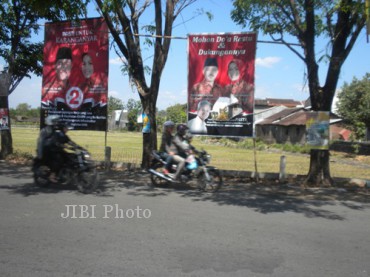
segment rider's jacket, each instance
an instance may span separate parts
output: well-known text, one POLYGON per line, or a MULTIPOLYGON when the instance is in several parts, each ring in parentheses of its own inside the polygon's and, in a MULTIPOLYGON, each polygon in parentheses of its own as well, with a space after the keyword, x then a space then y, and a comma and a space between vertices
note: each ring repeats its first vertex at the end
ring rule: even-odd
POLYGON ((189 150, 189 145, 186 141, 184 137, 178 134, 176 134, 172 142, 176 150, 176 154, 178 155, 186 158, 189 150))

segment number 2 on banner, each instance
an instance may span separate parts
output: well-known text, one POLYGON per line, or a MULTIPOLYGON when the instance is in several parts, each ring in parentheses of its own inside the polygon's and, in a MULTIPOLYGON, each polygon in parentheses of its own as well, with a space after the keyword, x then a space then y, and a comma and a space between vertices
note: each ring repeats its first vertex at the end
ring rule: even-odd
POLYGON ((83 93, 80 88, 76 87, 72 87, 67 91, 66 96, 66 102, 69 107, 73 109, 76 109, 80 107, 82 103, 83 99, 83 93))

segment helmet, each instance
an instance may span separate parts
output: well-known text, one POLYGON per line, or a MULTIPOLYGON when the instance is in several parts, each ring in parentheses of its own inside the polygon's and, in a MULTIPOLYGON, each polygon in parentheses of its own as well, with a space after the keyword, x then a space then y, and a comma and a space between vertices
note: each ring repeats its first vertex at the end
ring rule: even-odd
POLYGON ((49 126, 56 126, 59 122, 59 116, 55 115, 49 115, 51 116, 47 116, 45 120, 45 124, 49 126))
POLYGON ((167 122, 164 122, 163 126, 165 127, 163 128, 174 127, 175 126, 174 122, 170 121, 166 121, 167 122))
POLYGON ((183 124, 181 124, 177 126, 177 132, 180 136, 184 136, 186 133, 186 132, 188 129, 187 125, 183 124))

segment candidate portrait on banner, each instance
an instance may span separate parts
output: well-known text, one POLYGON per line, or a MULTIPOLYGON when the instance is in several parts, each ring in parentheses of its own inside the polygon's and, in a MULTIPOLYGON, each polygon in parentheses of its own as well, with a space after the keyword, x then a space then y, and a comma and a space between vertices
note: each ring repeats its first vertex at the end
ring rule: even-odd
POLYGON ((220 34, 192 34, 188 36, 188 127, 193 134, 204 135, 234 137, 249 137, 253 136, 254 90, 254 80, 256 45, 257 36, 256 33, 224 33, 220 34), (205 105, 198 104, 205 101, 209 104, 205 105))
POLYGON ((63 122, 68 122, 70 126, 77 130, 106 130, 107 112, 108 74, 108 54, 109 50, 108 29, 106 24, 103 18, 92 18, 79 21, 67 21, 50 23, 46 23, 45 30, 44 63, 41 102, 42 113, 41 114, 41 126, 46 116, 52 114, 58 115, 63 122))

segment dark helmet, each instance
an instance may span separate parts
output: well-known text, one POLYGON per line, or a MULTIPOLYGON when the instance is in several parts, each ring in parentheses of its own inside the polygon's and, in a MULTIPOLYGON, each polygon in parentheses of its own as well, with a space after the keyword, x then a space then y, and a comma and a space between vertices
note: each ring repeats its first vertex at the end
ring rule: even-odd
POLYGON ((187 125, 183 124, 181 124, 177 126, 177 132, 180 136, 184 136, 186 133, 186 132, 188 129, 187 125))

